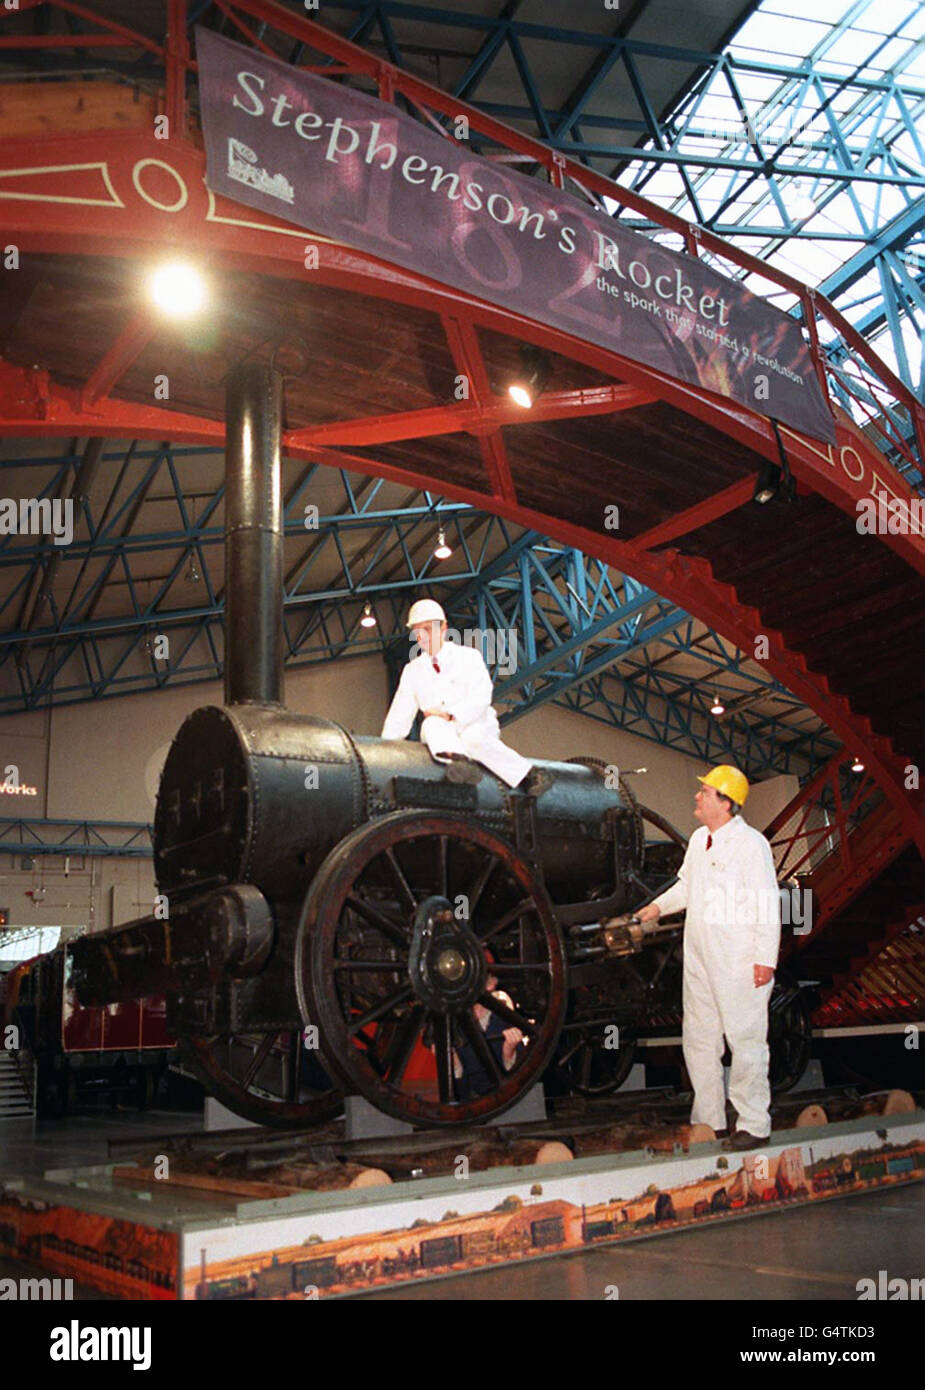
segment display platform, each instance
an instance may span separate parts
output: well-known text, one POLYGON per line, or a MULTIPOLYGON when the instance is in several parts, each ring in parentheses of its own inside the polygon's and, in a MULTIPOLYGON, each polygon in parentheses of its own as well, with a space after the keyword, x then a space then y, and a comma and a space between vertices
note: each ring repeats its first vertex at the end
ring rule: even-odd
POLYGON ((139 1166, 118 1163, 49 1171, 41 1178, 6 1179, 0 1189, 0 1252, 106 1293, 131 1299, 297 1299, 346 1296, 401 1282, 442 1277, 733 1220, 752 1219, 799 1205, 856 1195, 925 1179, 925 1109, 879 1115, 867 1105, 868 1113, 812 1127, 776 1128, 769 1146, 741 1155, 713 1143, 693 1143, 687 1126, 660 1130, 659 1148, 581 1154, 568 1161, 511 1163, 522 1152, 540 1153, 539 1139, 508 1135, 504 1162, 478 1169, 473 1132, 417 1136, 419 1157, 400 1139, 378 1141, 390 1172, 336 1160, 335 1145, 315 1135, 285 1140, 264 1131, 239 1157, 237 1177, 209 1175, 235 1147, 230 1137, 220 1153, 191 1162, 180 1152, 149 1153, 139 1166), (315 1169, 322 1190, 292 1190, 298 1170, 315 1169), (328 1189, 320 1179, 337 1169, 358 1186, 328 1189), (295 1141, 305 1146, 301 1167, 278 1153, 295 1141), (442 1172, 426 1176, 427 1157, 440 1151, 442 1172), (402 1162, 388 1158, 402 1143, 402 1162))

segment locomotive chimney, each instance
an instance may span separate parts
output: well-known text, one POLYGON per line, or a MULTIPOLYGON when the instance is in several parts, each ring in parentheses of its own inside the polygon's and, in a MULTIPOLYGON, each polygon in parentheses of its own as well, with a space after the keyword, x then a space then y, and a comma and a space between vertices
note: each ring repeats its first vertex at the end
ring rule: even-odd
POLYGON ((280 437, 281 433, 282 379, 277 370, 248 361, 233 368, 228 377, 226 395, 225 598, 225 642, 224 687, 226 704, 253 703, 281 704, 283 663, 283 540, 280 437))

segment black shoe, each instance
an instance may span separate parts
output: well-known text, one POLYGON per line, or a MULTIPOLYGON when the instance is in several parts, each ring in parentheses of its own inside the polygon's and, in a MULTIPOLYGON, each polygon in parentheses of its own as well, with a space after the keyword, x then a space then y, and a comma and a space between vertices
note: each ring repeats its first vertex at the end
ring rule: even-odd
POLYGON ((481 780, 482 770, 475 764, 457 755, 451 755, 452 760, 447 767, 445 777, 450 783, 475 785, 481 780))
POLYGON ((553 785, 553 779, 550 773, 542 769, 533 768, 521 785, 526 794, 535 798, 539 797, 553 785))
POLYGON ((737 1151, 744 1151, 768 1145, 770 1141, 770 1136, 760 1137, 755 1136, 745 1130, 737 1129, 723 1144, 724 1148, 737 1151))

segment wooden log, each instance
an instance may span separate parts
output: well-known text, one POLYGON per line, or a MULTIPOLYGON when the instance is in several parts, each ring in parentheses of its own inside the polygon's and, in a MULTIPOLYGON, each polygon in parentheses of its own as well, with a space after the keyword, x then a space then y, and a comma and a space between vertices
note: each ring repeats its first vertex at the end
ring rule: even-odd
POLYGON ((828 1121, 827 1112, 820 1106, 815 1104, 806 1107, 801 1111, 796 1120, 796 1127, 816 1127, 826 1125, 828 1121))
POLYGON ((715 1131, 708 1125, 698 1123, 688 1127, 687 1140, 687 1146, 703 1143, 715 1143, 717 1138, 715 1131))
POLYGON ((275 1181, 289 1183, 294 1190, 330 1191, 370 1186, 388 1185, 393 1180, 384 1170, 351 1163, 329 1164, 284 1164, 272 1175, 275 1181))

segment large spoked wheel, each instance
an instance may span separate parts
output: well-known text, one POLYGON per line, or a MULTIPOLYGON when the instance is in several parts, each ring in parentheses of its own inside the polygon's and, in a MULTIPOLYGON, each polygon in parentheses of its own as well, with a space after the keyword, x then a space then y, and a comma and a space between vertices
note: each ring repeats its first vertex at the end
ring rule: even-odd
POLYGON ((207 1091, 235 1114, 261 1125, 284 1129, 309 1128, 337 1116, 343 1108, 342 1094, 327 1085, 327 1078, 322 1074, 305 1074, 317 1065, 317 1053, 304 1054, 302 1033, 295 1031, 231 1035, 227 1037, 191 1037, 179 1039, 178 1046, 183 1064, 200 1080, 207 1091))
POLYGON ((632 1068, 636 1051, 636 1039, 607 1021, 589 1021, 575 1027, 566 1029, 561 1037, 556 1064, 557 1071, 571 1092, 590 1097, 605 1096, 614 1092, 625 1082, 632 1068))
POLYGON ((769 1073, 770 1086, 773 1093, 785 1092, 793 1088, 803 1075, 810 1060, 812 1049, 812 1029, 809 1003, 804 992, 786 975, 778 970, 769 1004, 769 1020, 768 1041, 770 1054, 769 1073))
POLYGON ((305 1023, 318 1023, 325 1062, 343 1086, 394 1117, 418 1125, 468 1124, 505 1111, 537 1081, 553 1056, 566 1008, 566 963, 563 939, 550 901, 535 870, 501 836, 461 817, 403 810, 359 828, 333 850, 315 877, 304 904, 297 942, 297 987, 305 1023), (488 992, 489 974, 497 979, 497 987, 488 992))

